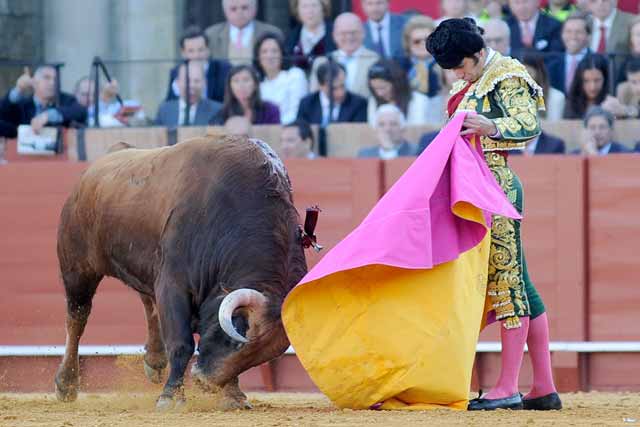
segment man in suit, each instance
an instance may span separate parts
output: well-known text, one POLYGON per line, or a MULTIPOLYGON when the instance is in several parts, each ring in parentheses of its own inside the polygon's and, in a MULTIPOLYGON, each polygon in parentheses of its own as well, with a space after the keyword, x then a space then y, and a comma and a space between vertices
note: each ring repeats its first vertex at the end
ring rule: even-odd
POLYGON ((33 131, 37 133, 45 126, 55 126, 59 125, 68 126, 73 123, 85 124, 88 110, 79 104, 73 95, 62 92, 59 95, 59 104, 55 106, 56 94, 56 82, 57 74, 54 66, 44 65, 36 68, 32 78, 27 67, 24 72, 18 79, 15 86, 0 102, 0 121, 2 121, 2 136, 13 138, 17 137, 17 126, 24 124, 31 125, 33 131))
POLYGON ((566 150, 565 142, 562 140, 545 133, 544 131, 539 136, 528 141, 527 142, 524 150, 520 151, 512 151, 511 154, 518 155, 523 154, 527 156, 547 154, 565 154, 566 150))
POLYGON ((283 125, 280 139, 281 145, 281 157, 284 159, 296 158, 301 159, 315 159, 316 155, 314 151, 314 136, 310 125, 305 121, 299 120, 283 125))
POLYGON ((162 102, 159 107, 155 122, 156 125, 172 128, 185 125, 207 126, 223 106, 219 103, 203 97, 204 71, 201 62, 194 61, 188 64, 189 70, 189 97, 185 96, 186 92, 186 74, 187 64, 180 64, 178 72, 178 86, 180 95, 179 99, 168 100, 162 102), (189 110, 187 114, 187 102, 189 102, 189 110))
POLYGON ((251 63, 254 45, 256 40, 266 33, 274 33, 283 38, 282 32, 275 26, 256 20, 257 0, 222 0, 224 14, 226 18, 225 22, 219 23, 207 28, 206 32, 211 48, 211 57, 219 59, 227 59, 235 65, 242 63, 251 63))
POLYGON ((404 132, 406 124, 406 120, 401 110, 393 104, 383 104, 376 110, 373 127, 376 131, 377 145, 362 148, 358 153, 358 158, 378 158, 387 160, 403 156, 416 156, 416 147, 404 138, 404 132))
POLYGON ((612 53, 625 54, 629 52, 629 27, 635 15, 621 11, 617 7, 617 0, 588 0, 588 7, 593 19, 593 36, 591 42, 591 49, 595 52, 603 54, 612 53))
POLYGON ((583 141, 581 141, 581 147, 571 152, 571 154, 580 154, 592 156, 597 155, 603 155, 632 152, 629 148, 620 143, 613 141, 613 134, 615 118, 613 114, 599 106, 593 106, 587 112, 584 119, 585 136, 583 141))
MULTIPOLYGON (((195 61, 199 61, 203 64, 206 78, 204 82, 203 91, 203 96, 218 102, 223 102, 224 98, 225 84, 228 73, 230 69, 230 64, 225 60, 221 60, 210 58, 210 53, 209 40, 206 34, 197 26, 191 26, 186 29, 180 39, 181 56, 184 60, 195 61)), ((177 99, 179 91, 177 82, 178 64, 170 71, 169 84, 166 100, 177 99)))
POLYGON ((532 50, 540 52, 559 52, 563 49, 561 39, 560 41, 561 23, 554 18, 540 12, 540 0, 509 0, 509 5, 512 15, 506 19, 511 31, 511 42, 512 56, 521 57, 524 50, 532 50))
POLYGON ((310 94, 301 99, 297 117, 310 123, 325 126, 331 122, 367 122, 367 99, 347 91, 345 87, 345 81, 346 75, 344 65, 331 61, 318 66, 317 75, 319 91, 310 94), (333 108, 330 119, 329 115, 330 105, 330 80, 332 80, 331 91, 333 98, 333 108))
MULTIPOLYGON (((364 34, 363 26, 358 16, 352 13, 346 12, 338 16, 335 20, 333 30, 333 37, 339 49, 329 54, 334 60, 342 64, 346 70, 346 87, 349 91, 365 97, 370 96, 368 85, 367 73, 370 67, 379 59, 379 55, 375 52, 366 48, 363 46, 364 34)), ((327 61, 326 57, 320 57, 315 60, 313 65, 311 83, 311 91, 317 90, 318 86, 316 75, 318 67, 327 61)))
POLYGON ((374 51, 384 58, 396 58, 404 56, 404 52, 402 44, 403 30, 406 22, 406 18, 400 15, 392 14, 389 11, 389 0, 362 0, 362 8, 367 18, 365 25, 365 36, 364 43, 367 48, 374 51))
POLYGON ((569 16, 562 26, 561 37, 565 50, 565 52, 555 54, 547 59, 546 63, 549 74, 550 85, 555 88, 566 94, 569 92, 575 73, 578 64, 587 54, 591 53, 589 47, 592 28, 590 20, 587 14, 581 12, 577 12, 569 16))

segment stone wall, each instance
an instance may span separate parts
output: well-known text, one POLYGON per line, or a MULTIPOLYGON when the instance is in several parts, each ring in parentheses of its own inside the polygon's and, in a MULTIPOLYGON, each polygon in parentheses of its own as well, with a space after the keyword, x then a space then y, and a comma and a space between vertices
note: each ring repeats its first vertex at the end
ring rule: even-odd
POLYGON ((42 29, 42 6, 43 0, 0 0, 0 27, 2 31, 2 37, 0 37, 0 92, 2 96, 13 84, 22 71, 22 67, 18 65, 7 65, 6 61, 12 61, 40 62, 43 58, 42 29), (1 61, 5 61, 3 65, 1 61))

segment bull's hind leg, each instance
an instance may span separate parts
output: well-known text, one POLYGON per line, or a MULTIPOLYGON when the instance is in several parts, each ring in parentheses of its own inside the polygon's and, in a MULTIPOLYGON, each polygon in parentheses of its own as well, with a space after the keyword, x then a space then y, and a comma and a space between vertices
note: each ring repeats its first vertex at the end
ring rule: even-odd
POLYGON ((79 382, 79 365, 78 348, 80 339, 84 331, 92 306, 92 300, 102 276, 93 274, 84 274, 73 272, 63 273, 67 303, 66 334, 65 354, 55 378, 56 397, 61 401, 74 401, 77 397, 79 382))
POLYGON ((144 366, 145 374, 150 381, 157 384, 162 382, 162 372, 167 364, 167 359, 163 342, 161 337, 158 313, 155 306, 155 301, 153 297, 143 294, 139 294, 144 305, 148 331, 147 332, 147 339, 145 347, 144 366))

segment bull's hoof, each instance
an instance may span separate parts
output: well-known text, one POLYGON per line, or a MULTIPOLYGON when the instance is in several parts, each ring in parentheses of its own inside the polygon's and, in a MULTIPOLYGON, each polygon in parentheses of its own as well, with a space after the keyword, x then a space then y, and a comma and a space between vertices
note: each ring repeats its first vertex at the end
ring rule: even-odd
POLYGON ((221 397, 217 396, 219 397, 214 401, 213 410, 220 411, 246 410, 252 409, 252 405, 245 399, 239 400, 233 399, 226 397, 221 397))
POLYGON ((161 395, 158 399, 156 405, 156 410, 160 412, 164 412, 175 411, 183 409, 186 405, 186 399, 181 397, 182 398, 170 397, 172 396, 161 395))
POLYGON ((77 385, 61 385, 56 377, 55 384, 55 391, 57 400, 63 402, 72 402, 76 401, 78 393, 78 389, 77 385))
POLYGON ((146 360, 143 361, 144 371, 146 376, 151 382, 155 384, 159 384, 162 382, 163 370, 162 368, 154 368, 148 364, 146 360))

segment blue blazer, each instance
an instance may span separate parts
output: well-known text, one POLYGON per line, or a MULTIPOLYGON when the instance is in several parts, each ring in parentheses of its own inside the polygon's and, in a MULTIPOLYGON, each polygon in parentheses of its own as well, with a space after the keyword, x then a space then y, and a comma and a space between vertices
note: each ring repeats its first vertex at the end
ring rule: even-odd
MULTIPOLYGON (((407 20, 406 16, 395 14, 390 14, 390 41, 389 45, 391 50, 390 54, 390 58, 395 58, 404 56, 405 54, 402 44, 403 36, 403 30, 407 20)), ((368 21, 364 22, 365 32, 365 36, 364 43, 365 47, 377 52, 376 47, 374 44, 368 21)))
MULTIPOLYGON (((367 122, 367 99, 347 91, 343 104, 341 104, 337 122, 367 122)), ((322 124, 322 109, 319 92, 314 92, 304 97, 300 103, 297 118, 312 124, 322 124)))
MULTIPOLYGON (((532 50, 539 52, 560 52, 564 50, 564 47, 560 37, 562 24, 557 20, 540 12, 538 18, 535 29, 532 50)), ((521 58, 522 54, 525 49, 521 41, 521 33, 519 23, 515 17, 511 15, 506 20, 511 32, 511 47, 512 57, 521 58)))

